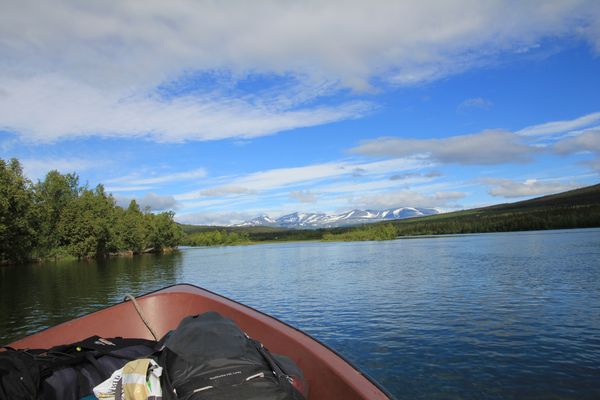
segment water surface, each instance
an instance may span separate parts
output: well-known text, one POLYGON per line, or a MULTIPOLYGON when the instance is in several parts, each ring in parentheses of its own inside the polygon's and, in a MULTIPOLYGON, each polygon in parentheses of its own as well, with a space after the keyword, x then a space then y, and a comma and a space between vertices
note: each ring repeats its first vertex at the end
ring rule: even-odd
POLYGON ((600 398, 600 229, 577 230, 448 236, 379 242, 339 243, 287 243, 238 247, 188 248, 171 255, 113 259, 103 262, 69 262, 0 268, 0 343, 6 343, 18 337, 122 300, 125 293, 140 294, 179 282, 196 284, 266 312, 315 336, 351 360, 399 398, 446 399, 589 399, 600 398))

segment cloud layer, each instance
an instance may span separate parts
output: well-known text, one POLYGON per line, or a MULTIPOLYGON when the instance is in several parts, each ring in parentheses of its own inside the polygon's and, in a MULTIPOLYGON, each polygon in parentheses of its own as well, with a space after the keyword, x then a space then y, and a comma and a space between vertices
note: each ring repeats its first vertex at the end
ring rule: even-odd
POLYGON ((215 140, 231 138, 249 138, 268 135, 295 128, 308 127, 348 119, 357 118, 369 112, 372 106, 365 102, 348 102, 335 106, 319 106, 300 108, 282 108, 281 104, 265 103, 270 99, 235 98, 217 93, 198 95, 189 95, 166 99, 154 94, 142 93, 131 93, 124 89, 110 90, 55 76, 38 76, 33 78, 5 80, 0 75, 0 129, 17 133, 29 142, 50 142, 65 139, 95 136, 123 138, 140 138, 163 142, 183 142, 187 140, 215 140))
POLYGON ((88 1, 84 3, 62 0, 50 2, 25 0, 3 4, 0 23, 0 127, 31 141, 52 141, 84 136, 139 137, 160 141, 211 140, 229 138, 249 138, 361 116, 373 109, 371 104, 349 101, 319 105, 314 103, 339 89, 371 90, 373 86, 418 84, 496 61, 499 54, 527 52, 543 40, 566 35, 578 36, 600 49, 600 5, 594 0, 517 2, 507 7, 505 2, 465 0, 425 2, 416 0, 399 2, 321 1, 200 2, 179 0, 169 2, 124 0, 117 2, 88 1), (279 80, 276 90, 250 96, 236 85, 250 76, 279 80), (207 89, 208 83, 225 75, 230 91, 207 89), (208 76, 202 81, 187 80, 187 90, 181 91, 176 82, 201 74, 208 76))
POLYGON ((98 86, 129 84, 150 84, 177 76, 183 71, 228 69, 242 74, 251 71, 278 73, 294 72, 309 75, 327 76, 351 86, 363 86, 374 73, 384 73, 401 82, 412 82, 447 74, 501 51, 520 51, 545 37, 576 33, 598 45, 598 3, 593 0, 518 2, 509 7, 501 0, 481 2, 475 0, 379 2, 349 1, 327 1, 284 2, 273 0, 248 3, 242 1, 220 2, 176 0, 168 3, 152 0, 141 3, 133 0, 115 2, 89 1, 84 4, 62 0, 44 4, 31 0, 5 3, 0 21, 1 49, 4 69, 20 75, 36 72, 60 71, 79 80, 98 86))

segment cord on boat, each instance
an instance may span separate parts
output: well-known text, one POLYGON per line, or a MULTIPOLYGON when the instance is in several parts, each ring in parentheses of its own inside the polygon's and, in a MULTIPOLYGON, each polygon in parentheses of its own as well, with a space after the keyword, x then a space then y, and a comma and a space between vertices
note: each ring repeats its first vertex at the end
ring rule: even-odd
POLYGON ((134 296, 130 294, 126 294, 125 296, 125 300, 130 300, 133 304, 136 311, 141 319, 156 341, 159 341, 158 337, 155 332, 151 327, 148 321, 145 317, 143 312, 139 304, 134 296))

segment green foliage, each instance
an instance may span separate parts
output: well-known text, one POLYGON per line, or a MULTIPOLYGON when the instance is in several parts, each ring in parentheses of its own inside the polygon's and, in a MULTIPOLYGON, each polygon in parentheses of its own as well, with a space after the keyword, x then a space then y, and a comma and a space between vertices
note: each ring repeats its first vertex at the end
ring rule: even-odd
POLYGON ((22 168, 18 160, 12 159, 8 164, 0 158, 0 262, 21 262, 27 259, 37 242, 37 230, 38 222, 31 182, 23 176, 22 168))
POLYGON ((70 254, 78 258, 87 257, 101 257, 117 251, 119 247, 119 238, 116 228, 117 216, 115 203, 113 197, 106 195, 102 186, 98 185, 94 191, 83 189, 80 195, 67 204, 62 213, 58 229, 61 243, 65 244, 70 254))
POLYGON ((225 230, 210 230, 212 231, 199 232, 187 235, 183 241, 183 244, 191 246, 204 246, 227 245, 233 245, 246 244, 250 243, 249 235, 245 232, 237 232, 233 231, 229 232, 225 230))
POLYGON ((69 174, 63 175, 54 170, 49 172, 43 181, 39 181, 34 187, 35 199, 39 214, 39 240, 37 248, 39 256, 48 256, 53 250, 62 245, 59 235, 56 234, 61 216, 61 212, 78 196, 79 188, 77 174, 69 174))
POLYGON ((148 210, 142 211, 136 202, 132 201, 126 210, 116 206, 114 199, 99 185, 93 190, 80 186, 77 174, 61 174, 56 171, 49 172, 43 181, 33 184, 24 176, 20 163, 15 158, 8 162, 0 159, 0 263, 15 263, 28 261, 33 258, 64 257, 103 257, 117 253, 161 252, 181 244, 200 246, 245 244, 270 241, 327 240, 357 241, 362 240, 389 240, 400 236, 469 233, 592 227, 600 227, 600 184, 572 191, 511 204, 503 204, 485 208, 348 228, 301 230, 267 227, 252 227, 232 228, 180 225, 173 222, 174 212, 153 213, 148 210))
POLYGON ((181 228, 173 221, 173 212, 154 214, 149 212, 143 213, 134 200, 126 210, 117 206, 112 196, 106 193, 103 186, 99 185, 93 190, 80 186, 77 174, 61 174, 56 171, 49 172, 43 180, 34 185, 24 177, 19 162, 13 159, 8 164, 0 158, 0 262, 18 263, 27 261, 33 258, 101 257, 124 252, 136 254, 149 251, 160 252, 178 245, 183 235, 181 228))
POLYGON ((383 224, 367 225, 340 233, 334 233, 328 232, 323 235, 323 240, 328 241, 356 241, 387 240, 391 240, 397 238, 398 232, 394 225, 388 223, 383 224))
POLYGON ((180 227, 173 222, 174 212, 164 212, 156 215, 150 213, 146 214, 146 228, 148 232, 147 242, 153 251, 160 252, 167 248, 171 248, 177 246, 183 237, 183 233, 180 227))
POLYGON ((474 211, 451 213, 444 216, 428 217, 411 220, 406 220, 394 222, 400 236, 473 233, 560 229, 594 227, 600 226, 600 204, 595 205, 578 205, 519 209, 513 208, 509 210, 503 209, 485 209, 474 211))
POLYGON ((123 248, 130 249, 135 254, 140 254, 146 249, 149 226, 147 225, 143 214, 135 200, 131 200, 127 210, 123 210, 119 219, 119 231, 121 235, 122 243, 121 247, 123 248))
MULTIPOLYGON (((321 240, 323 235, 324 230, 320 229, 316 230, 307 230, 289 229, 277 227, 265 227, 261 226, 251 227, 228 227, 206 226, 189 225, 181 224, 180 226, 186 235, 182 243, 186 245, 213 245, 208 243, 215 243, 216 245, 227 244, 234 244, 216 241, 213 235, 207 235, 205 239, 198 240, 198 244, 189 239, 199 233, 207 233, 219 231, 221 235, 227 234, 227 235, 236 234, 241 238, 235 244, 248 244, 256 242, 287 241, 321 240)), ((201 238, 204 236, 197 236, 201 238)))

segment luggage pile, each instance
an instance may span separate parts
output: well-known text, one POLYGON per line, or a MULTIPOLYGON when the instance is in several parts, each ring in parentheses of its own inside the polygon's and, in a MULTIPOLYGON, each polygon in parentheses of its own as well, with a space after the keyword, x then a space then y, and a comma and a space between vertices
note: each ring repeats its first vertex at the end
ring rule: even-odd
POLYGON ((0 353, 0 400, 113 400, 260 400, 306 400, 308 387, 298 366, 288 357, 271 353, 259 342, 249 337, 232 321, 213 311, 184 318, 177 328, 158 341, 135 339, 91 337, 80 342, 48 349, 16 350, 8 348, 0 353))

